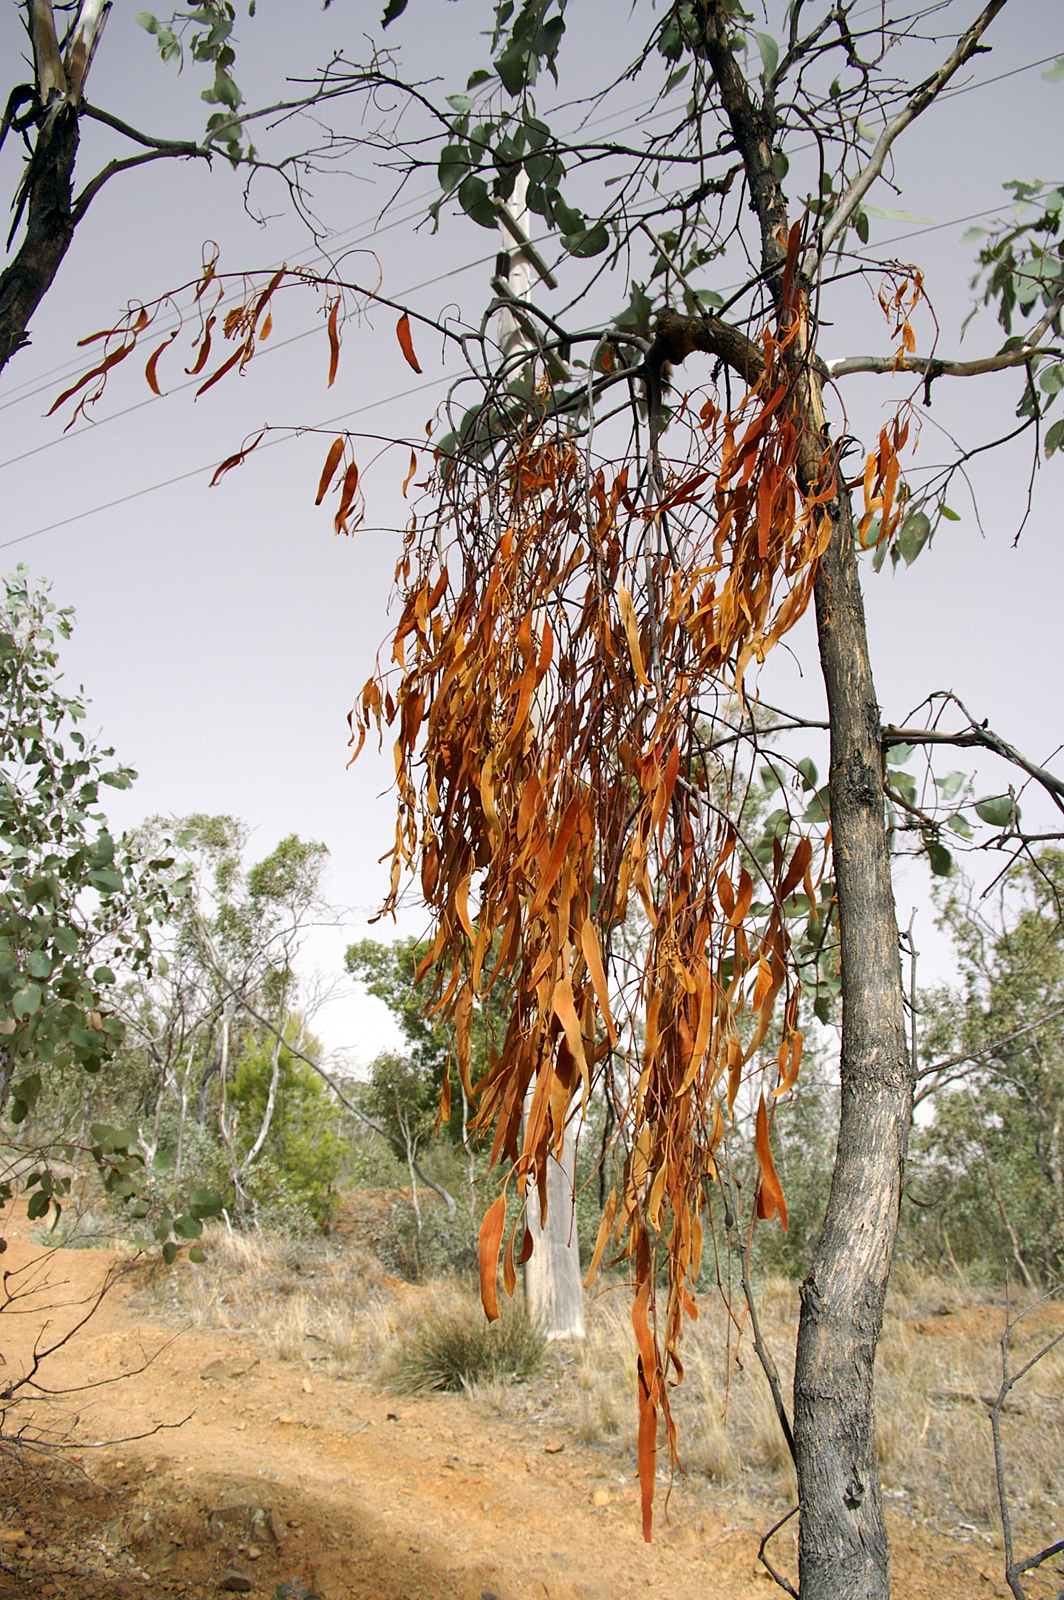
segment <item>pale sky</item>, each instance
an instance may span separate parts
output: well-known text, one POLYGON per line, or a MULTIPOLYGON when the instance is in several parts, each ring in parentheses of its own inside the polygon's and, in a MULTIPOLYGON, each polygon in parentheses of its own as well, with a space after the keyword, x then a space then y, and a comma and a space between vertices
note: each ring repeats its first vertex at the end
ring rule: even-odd
MULTIPOLYGON (((312 500, 330 431, 265 448, 211 491, 211 469, 263 425, 347 424, 380 435, 422 436, 451 371, 425 334, 416 334, 422 379, 405 366, 388 312, 346 335, 337 384, 327 391, 328 347, 321 332, 283 344, 318 321, 309 297, 294 291, 275 312, 274 350, 194 404, 189 390, 152 400, 139 363, 118 372, 92 422, 61 432, 69 412, 43 415, 84 358, 75 341, 113 323, 124 305, 194 279, 204 240, 215 239, 230 270, 313 259, 313 243, 266 174, 257 196, 273 220, 261 228, 243 212, 240 181, 220 158, 213 167, 165 161, 116 177, 95 202, 31 328, 33 341, 0 379, 0 541, 9 571, 21 559, 79 614, 65 668, 92 698, 92 723, 141 776, 130 795, 109 800, 113 823, 126 826, 153 812, 229 811, 250 823, 257 857, 290 831, 330 846, 330 898, 348 909, 344 925, 314 938, 312 961, 333 974, 383 894, 394 815, 387 793, 391 759, 367 755, 347 771, 346 715, 384 637, 397 535, 366 530, 341 539, 312 500)), ((972 464, 985 538, 968 503, 911 570, 866 577, 866 597, 876 680, 886 719, 899 722, 931 689, 954 688, 975 714, 1034 759, 1050 763, 1064 738, 1059 597, 1064 590, 1063 463, 1058 457, 1036 479, 1032 517, 1014 549, 1030 465, 1024 442, 972 464)), ((957 352, 975 246, 960 241, 970 219, 1001 205, 1008 178, 1063 178, 1064 84, 1043 81, 1047 62, 1064 51, 1064 10, 1057 0, 1013 0, 986 36, 993 47, 897 145, 897 195, 881 182, 868 198, 930 222, 872 221, 872 248, 923 265, 942 329, 939 354, 957 352)), ((414 180, 394 213, 375 221, 390 191, 369 158, 358 155, 320 188, 320 212, 343 246, 375 249, 388 294, 434 314, 449 302, 474 319, 489 296, 495 235, 446 213, 438 235, 411 231, 433 193, 429 177, 414 180)), ((128 0, 117 0, 88 83, 90 100, 156 136, 196 137, 203 126, 202 72, 164 69, 128 0)), ((255 21, 242 20, 238 79, 251 106, 282 97, 284 75, 307 74, 339 47, 356 57, 382 6, 339 0, 326 13, 310 0, 260 0, 255 21)), ((489 7, 471 0, 414 0, 388 35, 415 76, 441 75, 450 93, 482 62, 489 7)), ((939 457, 932 421, 972 444, 1009 430, 1022 379, 1007 375, 937 384, 920 455, 939 457)), ((562 73, 593 59, 603 75, 634 52, 635 33, 617 0, 570 0, 562 73)), ((823 696, 808 618, 765 672, 764 696, 819 716, 823 696)), ((320 1036, 364 1063, 393 1038, 385 1012, 352 989, 317 1022, 320 1036)), ((822 354, 882 353, 888 345, 865 287, 833 295, 822 354)), ((947 973, 949 955, 932 931, 925 865, 899 872, 899 921, 916 905, 924 979, 947 973)), ((844 390, 850 430, 868 444, 899 387, 895 379, 849 377, 844 390)), ((401 521, 406 456, 394 454, 369 474, 370 524, 401 521)), ((15 0, 0 0, 0 59, 8 93, 24 43, 15 0)), ((117 146, 109 131, 83 119, 79 176, 89 177, 117 146)), ((960 354, 973 357, 999 348, 1002 333, 986 314, 970 327, 960 354)), ((0 156, 0 191, 13 195, 23 158, 12 136, 0 156)), ((978 761, 980 792, 998 792, 1015 777, 990 757, 978 761)), ((1052 827, 1052 810, 1029 792, 1024 821, 1052 827)), ((159 370, 164 387, 186 381, 174 356, 159 370)), ((289 135, 283 128, 256 143, 279 152, 289 135)), ((955 4, 958 32, 979 7, 955 4)), ((371 256, 348 268, 373 281, 371 256)), ((628 104, 636 108, 647 91, 632 84, 628 104)), ((415 914, 398 931, 420 931, 415 914)))

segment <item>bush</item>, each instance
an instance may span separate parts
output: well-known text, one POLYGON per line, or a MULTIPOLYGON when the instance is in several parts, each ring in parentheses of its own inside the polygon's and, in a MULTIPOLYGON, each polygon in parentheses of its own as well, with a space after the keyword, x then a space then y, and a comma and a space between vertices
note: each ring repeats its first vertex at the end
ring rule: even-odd
POLYGON ((521 1302, 507 1302, 498 1321, 488 1324, 478 1300, 464 1298, 441 1302, 423 1311, 402 1341, 391 1380, 394 1387, 409 1392, 428 1390, 460 1391, 491 1380, 528 1378, 537 1370, 548 1342, 543 1330, 529 1318, 521 1302))

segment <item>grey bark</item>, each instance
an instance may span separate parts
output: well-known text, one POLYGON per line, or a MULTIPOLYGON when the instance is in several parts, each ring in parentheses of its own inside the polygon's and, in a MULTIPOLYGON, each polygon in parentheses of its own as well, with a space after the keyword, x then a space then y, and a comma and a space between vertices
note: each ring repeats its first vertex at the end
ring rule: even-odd
POLYGON ((914 1083, 906 1036, 899 948, 885 827, 879 716, 869 658, 850 503, 843 497, 832 508, 833 534, 816 580, 816 607, 821 660, 831 723, 830 804, 842 961, 841 1107, 838 1146, 823 1230, 802 1292, 794 1392, 794 1426, 800 1499, 799 1556, 800 1589, 815 1600, 889 1600, 889 1552, 876 1457, 873 1370, 896 1234, 914 1083))

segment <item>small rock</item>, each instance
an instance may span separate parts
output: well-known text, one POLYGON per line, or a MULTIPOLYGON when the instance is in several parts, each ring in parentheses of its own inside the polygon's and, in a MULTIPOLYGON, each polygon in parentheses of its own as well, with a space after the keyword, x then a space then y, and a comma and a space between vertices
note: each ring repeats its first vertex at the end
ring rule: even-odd
POLYGON ((310 1395, 314 1392, 310 1381, 305 1377, 303 1377, 301 1386, 303 1393, 310 1395))
POLYGON ((610 1504, 612 1497, 609 1490, 603 1487, 599 1487, 593 1492, 592 1499, 592 1503, 597 1507, 603 1507, 610 1504))
POLYGON ((256 1561, 261 1558, 262 1553, 261 1548, 255 1545, 249 1545, 246 1552, 248 1560, 256 1561))
POLYGON ((282 1545, 286 1536, 286 1530, 284 1524, 275 1511, 271 1509, 266 1520, 269 1531, 274 1541, 278 1546, 282 1545))
POLYGON ((556 1439, 549 1439, 544 1446, 544 1453, 553 1454, 561 1453, 565 1448, 564 1441, 556 1439))
POLYGON ((398 1422, 401 1418, 401 1414, 395 1411, 388 1411, 386 1414, 386 1420, 398 1422))
POLYGON ((251 1591, 253 1586, 252 1581, 246 1574, 234 1570, 227 1573, 219 1584, 219 1589, 225 1591, 246 1593, 251 1591))

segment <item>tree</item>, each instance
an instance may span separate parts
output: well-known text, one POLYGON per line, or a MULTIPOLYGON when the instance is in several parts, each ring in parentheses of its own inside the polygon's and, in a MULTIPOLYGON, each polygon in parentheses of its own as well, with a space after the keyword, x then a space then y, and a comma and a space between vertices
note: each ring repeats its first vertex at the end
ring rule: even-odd
MULTIPOLYGON (((129 1204, 134 1218, 148 1215, 149 1160, 132 1129, 92 1123, 85 1111, 61 1116, 43 1129, 36 1114, 40 1102, 89 1101, 92 1085, 103 1078, 112 1090, 127 1036, 121 1001, 122 980, 150 981, 159 964, 151 936, 181 905, 187 885, 168 838, 160 832, 150 843, 133 835, 113 836, 100 806, 100 788, 128 789, 136 775, 82 733, 86 701, 61 689, 57 641, 71 636, 73 612, 55 608, 44 584, 33 584, 22 567, 5 580, 0 620, 0 678, 3 712, 0 728, 0 843, 5 861, 0 903, 0 1112, 10 1119, 8 1163, 0 1178, 0 1203, 10 1200, 15 1171, 30 1190, 29 1218, 59 1217, 70 1182, 63 1169, 79 1154, 93 1159, 109 1193, 129 1204)), ((202 1217, 213 1213, 213 1197, 202 1192, 187 1204, 179 1190, 157 1236, 171 1252, 174 1225, 195 1238, 202 1217)))
MULTIPOLYGON (((787 1223, 771 1131, 801 1068, 800 981, 826 1010, 839 991, 842 1023, 839 1136, 825 1219, 802 1295, 792 1419, 800 1497, 799 1576, 805 1600, 884 1600, 890 1559, 876 1465, 872 1375, 896 1233, 914 1090, 891 880, 891 846, 911 841, 940 875, 952 868, 943 832, 971 833, 968 813, 884 779, 884 757, 900 747, 980 746, 1015 764, 1059 800, 1064 786, 948 696, 931 697, 926 725, 883 727, 864 625, 860 558, 914 561, 950 508, 946 494, 966 455, 925 473, 905 453, 915 419, 941 381, 1017 369, 1021 426, 1053 454, 1061 424, 1040 437, 1044 411, 1064 382, 1059 189, 1035 188, 1037 219, 996 233, 983 251, 984 293, 1006 322, 1006 346, 967 362, 917 351, 924 280, 916 267, 865 259, 869 195, 899 139, 977 53, 1006 0, 950 11, 958 26, 932 65, 905 45, 938 6, 868 21, 848 0, 772 7, 763 33, 735 0, 678 0, 649 21, 644 49, 597 105, 638 74, 655 77, 658 110, 684 85, 667 131, 594 139, 570 111, 543 106, 542 80, 558 75, 566 23, 564 0, 502 0, 486 66, 443 101, 403 79, 391 52, 334 71, 330 82, 397 113, 379 116, 365 142, 406 175, 434 166, 442 192, 480 226, 503 224, 546 286, 556 274, 509 207, 519 182, 575 289, 568 311, 548 314, 531 294, 515 301, 500 261, 494 300, 479 325, 399 306, 398 341, 418 371, 413 324, 429 325, 465 359, 431 450, 397 571, 401 610, 390 653, 355 705, 355 739, 394 728, 398 811, 390 909, 410 871, 433 921, 424 961, 435 1015, 453 1020, 461 1083, 509 1187, 541 1192, 571 1116, 605 1074, 615 1100, 622 1167, 594 1257, 619 1249, 634 1273, 644 1525, 649 1537, 660 1421, 673 1448, 668 1391, 706 1226, 738 1224, 722 1140, 743 1080, 756 1080, 757 1217, 787 1223), (831 747, 828 782, 810 795, 792 755, 779 818, 762 841, 745 837, 742 812, 768 735, 807 723, 760 705, 744 680, 813 604, 831 747), (887 319, 881 350, 826 362, 818 347, 839 280, 869 274, 887 319), (880 373, 901 390, 896 411, 859 462, 833 387, 855 372, 880 373), (508 994, 509 1025, 477 1083, 471 1079, 473 1013, 496 986, 508 994), (634 968, 612 962, 611 944, 637 900, 651 931, 634 968), (606 268, 629 272, 627 304, 602 308, 606 268), (526 336, 508 352, 490 318, 503 308, 526 336), (705 281, 728 271, 742 280, 727 297, 705 281), (671 388, 688 361, 696 393, 671 388)), ((487 1314, 497 1316, 497 1268, 510 1291, 528 1240, 520 1219, 507 1238, 504 1191, 481 1228, 481 1285, 487 1314)), ((352 526, 362 491, 354 438, 340 436, 328 451, 317 500, 337 488, 336 531, 352 526)), ((973 804, 1002 847, 1027 848, 1012 792, 973 804)), ((274 279, 247 296, 228 367, 251 359, 274 279)), ((334 368, 340 312, 391 301, 330 274, 334 368)), ((116 342, 142 336, 131 319, 112 331, 116 342)))
POLYGON ((1059 1280, 1064 1262, 1064 924, 1061 919, 1064 861, 1058 848, 1047 848, 1005 873, 992 912, 960 883, 950 883, 941 914, 960 955, 961 988, 943 987, 922 999, 920 1048, 923 1062, 919 1095, 933 1104, 934 1122, 919 1131, 911 1186, 920 1204, 920 1233, 934 1233, 938 1250, 993 1269, 1010 1260, 1028 1287, 1059 1280))

